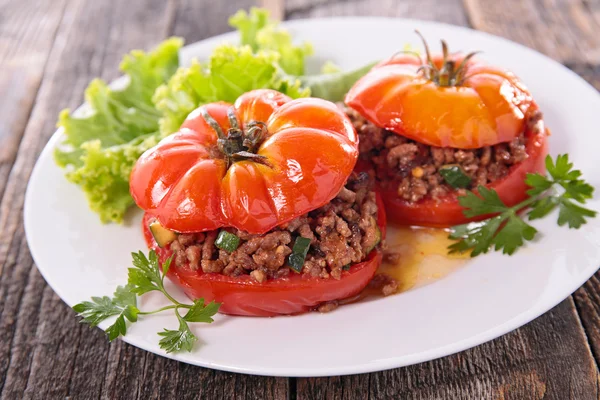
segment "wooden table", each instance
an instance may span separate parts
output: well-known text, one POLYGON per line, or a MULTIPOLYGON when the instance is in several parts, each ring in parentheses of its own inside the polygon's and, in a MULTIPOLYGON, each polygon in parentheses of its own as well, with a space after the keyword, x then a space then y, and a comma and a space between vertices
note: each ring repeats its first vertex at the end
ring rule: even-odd
MULTIPOLYGON (((252 6, 253 0, 71 0, 1 0, 0 5, 0 177, 0 391, 3 398, 118 398, 129 399, 170 398, 379 399, 395 398, 444 399, 599 399, 598 358, 600 354, 600 275, 596 275, 578 291, 549 312, 524 327, 498 339, 459 354, 410 367, 363 375, 312 379, 276 378, 240 375, 199 368, 166 359, 117 341, 109 345, 103 332, 79 324, 73 313, 47 285, 34 265, 25 240, 22 218, 23 200, 27 181, 38 155, 54 131, 57 114, 64 107, 74 107, 81 103, 84 89, 91 78, 115 79, 120 56, 134 48, 149 48, 171 34, 182 36, 189 43, 228 31, 227 17, 239 8, 252 6)), ((598 87, 600 75, 600 0, 442 0, 368 1, 286 0, 285 5, 276 0, 267 2, 285 19, 351 15, 375 15, 428 19, 480 29, 525 44, 567 65, 598 87)))

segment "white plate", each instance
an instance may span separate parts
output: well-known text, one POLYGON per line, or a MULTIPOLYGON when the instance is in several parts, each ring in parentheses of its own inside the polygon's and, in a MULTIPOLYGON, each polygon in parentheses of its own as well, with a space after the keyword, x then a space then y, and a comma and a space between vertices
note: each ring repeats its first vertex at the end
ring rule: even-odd
MULTIPOLYGON (((187 363, 235 372, 279 376, 319 376, 361 373, 403 366, 451 354, 488 341, 523 325, 556 305, 579 287, 597 270, 600 259, 600 219, 595 219, 579 230, 559 229, 554 215, 534 225, 545 234, 536 242, 511 257, 494 254, 481 256, 453 274, 430 285, 387 298, 345 306, 329 314, 312 313, 299 316, 265 319, 219 316, 213 325, 192 324, 201 342, 194 352, 168 355, 159 349, 157 332, 164 327, 176 328, 177 323, 172 315, 147 317, 132 326, 125 340, 137 347, 187 363)), ((512 69, 524 80, 539 103, 553 132, 550 143, 552 154, 567 152, 594 186, 600 185, 600 164, 592 151, 600 146, 597 125, 600 95, 578 76, 554 61, 520 45, 484 33, 436 23, 396 19, 345 18, 298 21, 286 23, 296 39, 312 41, 317 53, 313 66, 329 58, 347 69, 389 56, 408 42, 419 45, 413 29, 418 28, 437 49, 438 38, 445 38, 454 50, 485 50, 484 57, 491 62, 512 69)), ((53 163, 52 150, 62 137, 59 130, 45 148, 32 174, 25 202, 25 226, 30 249, 40 271, 52 288, 70 306, 95 295, 111 294, 116 286, 126 281, 126 269, 130 264, 130 252, 145 248, 140 229, 140 213, 135 214, 127 226, 103 225, 89 208, 82 192, 63 178, 63 172, 53 163)), ((226 40, 235 42, 235 36, 227 34, 190 46, 182 52, 185 61, 191 56, 205 57, 216 44, 226 40)), ((160 295, 144 297, 142 306, 161 302, 160 295)), ((590 207, 600 209, 595 198, 590 207)))

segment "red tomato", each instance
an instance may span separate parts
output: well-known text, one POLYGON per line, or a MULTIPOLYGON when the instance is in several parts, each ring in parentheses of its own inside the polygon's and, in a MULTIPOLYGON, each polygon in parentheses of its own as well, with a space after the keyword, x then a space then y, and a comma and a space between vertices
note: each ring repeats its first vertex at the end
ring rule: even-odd
POLYGON ((511 73, 478 61, 469 60, 465 55, 434 55, 430 60, 402 54, 377 65, 354 85, 345 98, 347 104, 376 125, 427 145, 465 149, 479 148, 509 141, 523 132, 526 119, 534 103, 528 89, 511 73), (458 68, 464 62, 464 68, 458 68))
MULTIPOLYGON (((447 227, 471 221, 485 219, 486 216, 468 220, 463 213, 463 209, 458 202, 456 193, 452 193, 440 201, 427 198, 417 202, 408 202, 398 197, 395 189, 381 191, 384 201, 389 221, 405 225, 415 225, 437 227, 447 227)), ((503 178, 486 185, 489 188, 495 189, 499 196, 506 205, 513 206, 524 200, 528 197, 526 191, 530 188, 525 184, 526 173, 545 173, 545 167, 544 161, 548 152, 547 131, 542 130, 538 133, 526 133, 527 141, 526 149, 528 156, 524 161, 511 167, 507 175, 503 178)))
MULTIPOLYGON (((205 274, 201 270, 193 271, 186 267, 181 268, 172 263, 167 276, 192 299, 203 298, 208 302, 213 300, 222 303, 219 312, 226 314, 249 316, 272 316, 286 314, 296 314, 313 310, 318 304, 328 301, 350 298, 361 292, 373 277, 382 259, 380 250, 373 250, 363 262, 352 265, 348 271, 344 271, 340 279, 305 277, 300 274, 291 273, 288 277, 269 280, 261 284, 248 276, 232 277, 213 273, 205 274)), ((156 251, 162 263, 172 254, 171 249, 158 247, 148 228, 149 221, 154 218, 146 213, 143 223, 143 231, 148 246, 156 251)), ((380 198, 378 195, 378 222, 383 240, 386 232, 386 215, 380 198)))
POLYGON ((164 227, 179 232, 199 232, 230 226, 252 233, 263 233, 327 203, 338 194, 354 167, 358 156, 358 139, 351 122, 333 103, 321 99, 309 98, 294 100, 276 91, 263 89, 245 93, 232 106, 225 103, 214 103, 201 107, 190 114, 178 132, 168 137, 142 155, 133 169, 130 180, 130 191, 138 206, 156 217, 164 227))

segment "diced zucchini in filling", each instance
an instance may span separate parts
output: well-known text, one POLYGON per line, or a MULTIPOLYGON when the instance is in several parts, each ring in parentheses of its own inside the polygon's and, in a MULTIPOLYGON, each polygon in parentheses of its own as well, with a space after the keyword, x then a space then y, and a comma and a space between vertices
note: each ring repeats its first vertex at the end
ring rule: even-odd
POLYGON ((377 245, 381 242, 381 231, 378 225, 374 222, 376 229, 376 238, 377 238, 374 242, 368 249, 366 253, 367 254, 368 254, 373 250, 374 250, 377 245))
POLYGON ((174 241, 177 237, 176 233, 164 227, 156 220, 150 223, 149 228, 155 240, 159 247, 163 248, 167 245, 174 241))

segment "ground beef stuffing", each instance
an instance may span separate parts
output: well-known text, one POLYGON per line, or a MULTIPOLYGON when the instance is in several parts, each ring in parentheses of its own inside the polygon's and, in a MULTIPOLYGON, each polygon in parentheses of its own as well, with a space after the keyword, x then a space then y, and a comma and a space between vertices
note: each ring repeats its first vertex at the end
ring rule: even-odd
POLYGON ((339 305, 338 301, 333 300, 335 301, 331 301, 320 304, 317 308, 317 311, 321 313, 327 313, 332 311, 338 308, 340 306, 339 305))
MULTIPOLYGON (((460 166, 471 179, 471 185, 467 189, 473 189, 480 185, 485 185, 506 176, 510 167, 526 159, 526 139, 523 133, 508 143, 504 143, 472 150, 466 150, 436 147, 422 144, 403 137, 395 133, 375 126, 350 108, 340 105, 352 121, 358 133, 360 141, 360 158, 370 162, 373 168, 373 173, 384 188, 396 188, 399 197, 411 202, 416 202, 426 197, 430 197, 437 200, 457 190, 446 184, 439 172, 440 167, 451 164, 460 166)), ((533 114, 527 125, 534 126, 541 118, 541 112, 533 114)), ((459 194, 464 194, 466 189, 458 189, 459 194)))
POLYGON ((240 238, 240 246, 231 253, 218 248, 214 244, 218 231, 190 234, 180 234, 170 245, 177 266, 196 270, 200 269, 205 273, 219 273, 230 276, 249 275, 260 283, 269 279, 283 277, 294 272, 287 266, 287 260, 292 251, 296 237, 301 236, 312 240, 301 274, 315 277, 339 279, 345 267, 363 260, 379 240, 377 224, 377 208, 375 194, 371 189, 373 182, 366 173, 352 175, 345 186, 331 202, 320 208, 299 217, 263 235, 256 235, 231 228, 226 229, 240 238))
POLYGON ((388 296, 396 293, 398 290, 399 283, 391 277, 385 274, 377 274, 369 283, 369 287, 377 290, 381 292, 384 296, 388 296))

